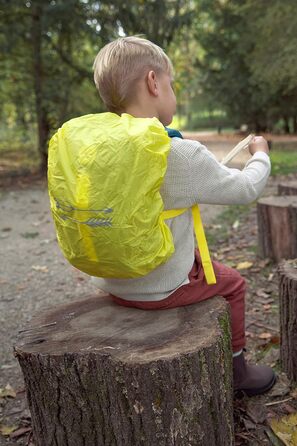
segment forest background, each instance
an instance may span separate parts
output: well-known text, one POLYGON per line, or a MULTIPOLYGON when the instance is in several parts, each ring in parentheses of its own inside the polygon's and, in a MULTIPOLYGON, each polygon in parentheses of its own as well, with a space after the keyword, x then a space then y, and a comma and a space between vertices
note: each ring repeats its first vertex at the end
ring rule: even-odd
POLYGON ((7 153, 26 153, 25 162, 34 165, 39 164, 42 170, 46 169, 48 140, 52 134, 62 123, 75 116, 104 111, 94 85, 92 67, 95 56, 102 46, 119 36, 141 34, 164 48, 172 60, 175 68, 175 86, 178 102, 177 116, 172 125, 181 129, 194 130, 215 129, 221 132, 227 129, 244 129, 258 132, 297 133, 297 2, 293 0, 108 0, 0 0, 0 154, 7 157, 7 153))

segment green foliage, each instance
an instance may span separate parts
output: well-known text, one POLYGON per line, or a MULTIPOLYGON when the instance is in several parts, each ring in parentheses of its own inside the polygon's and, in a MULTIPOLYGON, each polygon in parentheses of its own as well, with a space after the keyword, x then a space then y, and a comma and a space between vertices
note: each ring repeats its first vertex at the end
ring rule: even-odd
POLYGON ((271 163, 272 167, 271 172, 272 175, 284 175, 297 172, 297 150, 279 150, 273 147, 273 149, 270 153, 271 163))
POLYGON ((168 46, 179 30, 191 23, 193 6, 185 0, 162 0, 157 2, 153 0, 114 1, 76 0, 16 0, 12 1, 0 0, 0 43, 2 52, 5 56, 0 65, 0 96, 1 102, 0 115, 2 123, 15 131, 21 126, 28 135, 35 127, 38 135, 38 147, 44 168, 46 167, 47 143, 52 132, 64 122, 74 116, 102 111, 103 107, 96 92, 93 80, 92 66, 96 54, 104 44, 120 35, 141 33, 162 46, 168 46))
POLYGON ((237 125, 245 123, 257 131, 266 130, 271 130, 278 121, 283 118, 285 131, 297 130, 296 111, 296 89, 297 85, 296 66, 296 30, 297 4, 292 0, 285 0, 281 3, 277 0, 269 1, 269 9, 265 3, 254 0, 200 0, 200 9, 196 35, 204 49, 205 53, 200 62, 200 67, 205 77, 206 90, 211 97, 215 99, 232 118, 237 125))

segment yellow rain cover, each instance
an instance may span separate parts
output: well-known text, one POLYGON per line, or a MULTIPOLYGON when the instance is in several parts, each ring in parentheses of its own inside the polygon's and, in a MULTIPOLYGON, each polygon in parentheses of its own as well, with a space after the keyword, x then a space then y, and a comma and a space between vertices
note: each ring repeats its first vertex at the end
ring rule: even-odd
POLYGON ((59 245, 64 255, 72 265, 89 275, 110 278, 133 278, 145 275, 168 259, 174 251, 174 246, 171 233, 162 216, 163 202, 159 191, 165 175, 167 166, 167 158, 170 148, 170 139, 162 124, 155 118, 135 118, 127 114, 100 113, 88 115, 73 119, 65 123, 52 138, 49 145, 48 172, 48 183, 51 208, 56 228, 59 245))

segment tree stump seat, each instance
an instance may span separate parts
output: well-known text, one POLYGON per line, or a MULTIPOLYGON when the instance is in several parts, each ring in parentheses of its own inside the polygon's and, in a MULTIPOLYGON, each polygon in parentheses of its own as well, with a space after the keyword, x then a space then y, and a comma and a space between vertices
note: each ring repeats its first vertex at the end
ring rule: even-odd
POLYGON ((116 305, 107 295, 101 296, 96 295, 85 300, 59 306, 37 314, 19 334, 14 350, 23 372, 29 406, 31 412, 35 446, 233 446, 232 379, 232 362, 228 306, 222 298, 214 298, 201 303, 167 310, 142 310, 116 305))
POLYGON ((259 256, 263 258, 269 258, 275 262, 278 262, 282 259, 292 259, 297 258, 297 196, 292 195, 290 196, 273 196, 261 198, 257 203, 258 235, 259 256))
POLYGON ((279 267, 279 288, 280 310, 280 331, 281 335, 280 350, 280 355, 282 368, 293 382, 297 382, 297 259, 282 262, 279 267))

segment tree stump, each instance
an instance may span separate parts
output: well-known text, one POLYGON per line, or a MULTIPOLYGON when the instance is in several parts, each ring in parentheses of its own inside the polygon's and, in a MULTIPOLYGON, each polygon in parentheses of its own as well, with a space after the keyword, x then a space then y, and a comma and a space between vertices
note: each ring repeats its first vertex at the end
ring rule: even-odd
POLYGON ((39 446, 233 446, 232 378, 230 334, 228 306, 222 298, 215 298, 198 304, 166 310, 149 311, 123 307, 113 303, 107 295, 65 305, 43 312, 33 318, 25 330, 21 331, 14 349, 24 376, 34 435, 34 445, 39 446))
POLYGON ((269 258, 278 263, 282 259, 291 259, 297 257, 297 196, 272 196, 259 199, 257 206, 258 230, 258 252, 260 257, 265 258, 269 258))
POLYGON ((282 262, 279 268, 279 288, 280 310, 280 323, 281 339, 280 354, 282 367, 290 379, 297 382, 297 259, 282 262))
POLYGON ((292 195, 297 195, 297 181, 286 181, 286 182, 278 184, 278 195, 282 196, 283 195, 291 196, 292 195))

